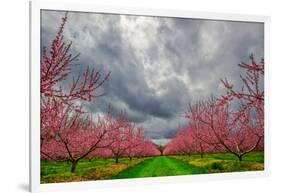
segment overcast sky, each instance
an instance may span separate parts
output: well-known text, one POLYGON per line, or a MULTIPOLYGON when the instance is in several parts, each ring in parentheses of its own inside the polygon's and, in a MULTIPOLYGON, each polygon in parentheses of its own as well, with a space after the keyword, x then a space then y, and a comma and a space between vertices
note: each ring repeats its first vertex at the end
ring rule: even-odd
MULTIPOLYGON (((109 79, 102 87, 101 92, 105 92, 106 96, 99 98, 92 103, 85 104, 86 108, 95 114, 106 112, 109 104, 113 107, 115 113, 125 109, 128 117, 139 126, 144 126, 146 137, 160 144, 165 144, 173 136, 178 128, 186 124, 186 120, 182 116, 189 102, 195 101, 206 98, 211 95, 217 96, 224 92, 220 79, 227 77, 229 81, 239 85, 239 76, 241 69, 236 65, 242 61, 248 62, 249 55, 253 53, 258 61, 264 56, 264 27, 262 23, 254 23, 206 20, 139 16, 119 15, 70 12, 64 33, 65 42, 72 42, 72 54, 80 53, 79 65, 73 75, 81 74, 88 65, 101 70, 105 73, 111 72, 109 79)), ((57 31, 64 12, 50 11, 42 11, 41 20, 41 38, 42 46, 49 46, 57 31)))

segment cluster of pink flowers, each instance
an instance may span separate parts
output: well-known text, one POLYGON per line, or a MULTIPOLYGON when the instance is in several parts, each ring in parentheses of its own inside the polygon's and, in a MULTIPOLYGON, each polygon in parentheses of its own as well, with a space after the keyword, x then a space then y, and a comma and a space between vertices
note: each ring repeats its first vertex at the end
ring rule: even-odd
POLYGON ((69 161, 73 163, 74 167, 72 170, 74 173, 76 164, 83 158, 92 159, 93 157, 114 158, 117 164, 120 157, 127 157, 131 158, 134 157, 153 156, 161 154, 155 145, 144 137, 142 128, 135 128, 133 124, 125 118, 125 116, 121 114, 117 118, 113 119, 110 112, 108 115, 102 117, 100 116, 97 122, 88 118, 78 117, 79 115, 70 118, 64 128, 62 128, 55 133, 55 135, 45 140, 41 147, 41 156, 43 159, 47 159, 59 161, 69 161))

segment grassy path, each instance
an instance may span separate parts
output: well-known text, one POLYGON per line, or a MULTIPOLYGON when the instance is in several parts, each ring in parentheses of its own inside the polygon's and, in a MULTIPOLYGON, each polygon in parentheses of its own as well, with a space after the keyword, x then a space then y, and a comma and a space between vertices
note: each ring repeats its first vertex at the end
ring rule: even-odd
POLYGON ((105 159, 99 158, 95 158, 90 161, 88 159, 84 159, 79 162, 75 173, 71 173, 70 170, 71 165, 67 162, 56 162, 48 160, 41 160, 41 168, 40 172, 41 178, 41 183, 72 182, 77 181, 100 180, 144 177, 165 176, 196 174, 210 173, 233 172, 251 171, 264 170, 264 153, 256 151, 244 156, 242 163, 241 161, 240 163, 234 155, 227 153, 205 154, 203 160, 199 155, 183 156, 185 155, 177 156, 166 156, 139 158, 133 158, 133 160, 129 160, 129 158, 120 158, 119 163, 115 165, 115 160, 111 158, 105 159))
POLYGON ((139 164, 131 168, 127 169, 112 177, 114 179, 130 178, 145 177, 166 176, 183 175, 190 174, 194 174, 205 173, 205 170, 201 168, 196 167, 189 164, 187 164, 180 160, 170 157, 162 156, 158 156, 160 157, 157 157, 146 160, 139 164))

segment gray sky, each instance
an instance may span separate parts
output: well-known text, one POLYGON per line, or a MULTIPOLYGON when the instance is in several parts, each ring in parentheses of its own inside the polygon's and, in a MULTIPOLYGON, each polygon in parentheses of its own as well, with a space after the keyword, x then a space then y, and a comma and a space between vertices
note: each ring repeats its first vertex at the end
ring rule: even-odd
MULTIPOLYGON (((206 98, 212 94, 217 96, 225 92, 219 80, 226 77, 239 88, 241 69, 236 65, 242 61, 248 62, 249 55, 253 53, 258 61, 264 56, 264 26, 260 23, 254 23, 206 20, 174 18, 119 15, 70 12, 64 33, 65 42, 73 41, 71 53, 80 53, 79 65, 73 75, 81 74, 88 65, 101 70, 105 73, 112 71, 108 81, 101 88, 107 94, 92 103, 86 103, 85 107, 94 114, 106 112, 109 104, 113 107, 115 113, 125 109, 128 117, 138 125, 145 127, 145 136, 160 144, 165 144, 175 133, 178 127, 187 123, 182 116, 189 102, 195 101, 206 98)), ((42 23, 41 28, 42 45, 49 46, 57 31, 64 12, 50 11, 42 11, 41 19, 42 23)))

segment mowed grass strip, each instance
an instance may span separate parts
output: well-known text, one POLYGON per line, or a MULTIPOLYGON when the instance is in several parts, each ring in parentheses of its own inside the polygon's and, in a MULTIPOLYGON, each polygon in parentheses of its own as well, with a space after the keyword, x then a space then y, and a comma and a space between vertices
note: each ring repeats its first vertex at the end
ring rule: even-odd
POLYGON ((140 177, 146 177, 167 176, 185 175, 190 174, 197 174, 206 173, 205 169, 194 166, 187 164, 180 160, 171 157, 161 156, 157 157, 146 160, 139 164, 131 168, 122 171, 118 174, 117 175, 112 177, 112 179, 137 178, 140 177))

